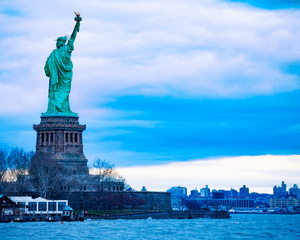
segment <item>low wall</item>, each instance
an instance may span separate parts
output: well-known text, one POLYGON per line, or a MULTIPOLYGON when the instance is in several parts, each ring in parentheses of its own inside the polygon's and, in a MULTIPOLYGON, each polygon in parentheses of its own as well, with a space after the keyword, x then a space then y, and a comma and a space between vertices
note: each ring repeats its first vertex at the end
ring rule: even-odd
POLYGON ((164 192, 62 192, 56 196, 54 200, 63 199, 67 199, 71 207, 76 210, 90 210, 113 209, 128 209, 132 208, 146 210, 164 210, 166 211, 171 210, 171 197, 170 193, 164 192))
POLYGON ((89 215, 91 216, 85 216, 87 220, 88 219, 103 219, 107 220, 124 219, 146 219, 150 218, 155 219, 188 219, 201 218, 222 219, 226 219, 230 218, 230 216, 228 212, 222 211, 212 211, 208 210, 198 211, 193 211, 187 210, 189 211, 168 211, 152 213, 137 213, 119 214, 109 215, 95 216, 89 215))

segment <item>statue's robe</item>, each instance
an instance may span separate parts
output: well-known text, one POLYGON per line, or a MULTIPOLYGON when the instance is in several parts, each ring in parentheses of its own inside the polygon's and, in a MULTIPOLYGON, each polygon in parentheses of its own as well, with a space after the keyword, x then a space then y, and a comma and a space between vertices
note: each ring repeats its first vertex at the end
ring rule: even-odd
POLYGON ((71 53, 74 49, 73 41, 70 39, 67 44, 57 49, 53 50, 47 60, 44 68, 46 76, 50 77, 49 86, 49 95, 48 108, 47 113, 55 113, 59 112, 66 113, 72 113, 70 109, 69 102, 69 95, 71 88, 72 74, 73 65, 71 59, 71 53))

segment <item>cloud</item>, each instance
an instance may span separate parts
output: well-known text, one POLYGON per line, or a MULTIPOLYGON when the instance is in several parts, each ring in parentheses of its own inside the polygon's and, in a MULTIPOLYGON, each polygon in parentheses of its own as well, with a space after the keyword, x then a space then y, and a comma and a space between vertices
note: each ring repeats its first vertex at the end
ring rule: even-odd
POLYGON ((0 2, 0 20, 4 23, 0 27, 0 107, 2 138, 8 146, 21 146, 29 150, 34 148, 35 131, 29 132, 33 123, 38 123, 39 114, 47 110, 48 80, 43 71, 44 63, 55 46, 55 39, 59 36, 71 33, 74 26, 74 10, 79 11, 83 18, 72 56, 74 71, 70 101, 72 111, 79 113, 81 123, 88 125, 84 133, 85 152, 91 161, 95 157, 103 157, 120 165, 131 165, 142 161, 147 164, 159 161, 184 160, 215 155, 246 155, 271 153, 280 154, 298 153, 298 141, 295 132, 298 128, 298 107, 299 72, 289 67, 300 57, 299 31, 300 15, 295 9, 271 10, 256 8, 244 4, 218 0, 179 0, 147 1, 143 0, 117 1, 80 0, 26 1, 11 1, 5 0, 0 2), (131 101, 139 101, 139 109, 131 109, 131 101), (192 104, 185 99, 195 99, 197 103, 192 104), (16 131, 16 125, 27 134, 16 131), (164 104, 168 97, 173 104, 164 104), (291 94, 280 97, 283 91, 291 94), (122 106, 124 96, 129 98, 122 106), (254 101, 247 102, 241 101, 247 98, 254 101), (235 105, 237 99, 242 105, 235 105), (210 99, 217 102, 205 102, 210 99), (264 106, 265 101, 271 102, 264 106), (283 99, 282 103, 275 102, 283 99))
POLYGON ((197 188, 200 189, 207 185, 212 189, 229 189, 231 188, 238 189, 244 185, 250 188, 250 191, 265 192, 272 193, 274 185, 280 185, 282 181, 286 182, 289 189, 294 184, 299 184, 299 179, 298 174, 300 170, 300 155, 263 155, 261 156, 250 156, 232 157, 212 159, 197 159, 184 162, 176 162, 163 165, 141 166, 133 167, 117 168, 118 172, 124 176, 130 186, 139 190, 145 185, 148 191, 165 191, 174 186, 181 186, 186 187, 190 190, 197 188))
POLYGON ((1 52, 0 79, 3 89, 16 87, 14 91, 9 90, 0 97, 1 103, 9 98, 16 98, 7 108, 3 107, 0 113, 9 114, 22 111, 29 105, 40 110, 46 101, 48 81, 43 72, 43 65, 55 45, 54 38, 71 32, 74 24, 70 6, 80 10, 83 18, 81 29, 75 43, 75 50, 73 54, 74 72, 72 95, 81 99, 81 108, 94 104, 104 98, 111 96, 131 95, 193 97, 237 98, 256 95, 262 95, 294 90, 299 88, 299 79, 297 75, 282 71, 280 65, 300 56, 299 35, 299 14, 294 10, 279 10, 273 11, 253 8, 246 5, 219 1, 132 1, 100 1, 89 0, 82 3, 78 1, 54 1, 50 4, 42 0, 37 5, 35 1, 18 2, 4 1, 2 5, 4 10, 0 16, 2 22, 8 23, 1 26, 0 47, 1 52), (33 92, 37 103, 32 105, 33 92), (36 8, 28 8, 32 4, 36 8))

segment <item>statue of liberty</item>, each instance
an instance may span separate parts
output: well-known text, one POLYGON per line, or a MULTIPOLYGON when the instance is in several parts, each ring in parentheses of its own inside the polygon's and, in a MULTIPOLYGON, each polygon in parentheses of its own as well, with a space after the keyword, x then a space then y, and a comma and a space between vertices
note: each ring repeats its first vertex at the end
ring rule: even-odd
POLYGON ((81 19, 80 14, 75 12, 76 16, 75 19, 76 23, 73 31, 71 35, 69 41, 67 36, 58 37, 56 41, 56 45, 57 49, 53 50, 46 62, 44 69, 46 76, 50 78, 49 82, 48 103, 48 108, 46 113, 42 114, 42 116, 78 116, 77 113, 73 113, 70 109, 69 99, 69 95, 71 88, 72 74, 73 64, 71 60, 71 54, 74 49, 74 43, 76 36, 79 31, 80 23, 81 19))

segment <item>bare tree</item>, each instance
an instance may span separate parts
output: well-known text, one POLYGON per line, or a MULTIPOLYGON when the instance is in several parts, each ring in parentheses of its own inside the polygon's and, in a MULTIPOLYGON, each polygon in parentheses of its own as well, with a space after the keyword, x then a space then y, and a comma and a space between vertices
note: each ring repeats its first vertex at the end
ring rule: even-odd
POLYGON ((9 170, 9 177, 11 181, 17 181, 21 176, 28 175, 29 167, 30 169, 31 160, 34 154, 33 150, 29 152, 24 151, 22 148, 14 148, 12 149, 11 149, 7 157, 7 162, 9 170))
POLYGON ((85 210, 86 208, 86 201, 87 203, 90 199, 89 196, 86 192, 91 189, 91 180, 89 176, 85 175, 75 175, 69 183, 71 186, 72 184, 72 190, 78 192, 78 196, 79 198, 81 207, 79 208, 85 210))
POLYGON ((112 164, 108 161, 97 158, 94 162, 93 166, 94 174, 96 179, 96 183, 100 191, 103 191, 104 189, 104 182, 112 181, 114 176, 117 175, 116 171, 114 168, 114 164, 112 164))
POLYGON ((51 198, 61 191, 62 187, 65 183, 65 174, 66 170, 64 166, 59 162, 54 160, 39 159, 33 162, 31 166, 30 174, 30 178, 33 188, 38 192, 40 197, 47 198, 51 198))
POLYGON ((0 183, 4 182, 5 178, 6 173, 7 175, 8 165, 7 161, 8 151, 5 149, 0 149, 0 183))
POLYGON ((123 205, 122 203, 123 203, 122 199, 120 195, 116 193, 104 192, 105 188, 111 185, 110 183, 115 182, 121 182, 125 184, 125 180, 116 170, 114 164, 112 164, 108 161, 97 158, 94 162, 92 170, 93 174, 94 175, 92 179, 93 179, 92 185, 96 187, 98 191, 93 195, 93 199, 95 202, 98 211, 102 208, 106 209, 110 209, 116 206, 121 209, 123 205), (115 196, 114 198, 111 196, 115 196))
POLYGON ((12 148, 9 152, 5 149, 0 149, 0 175, 1 191, 11 191, 15 192, 16 191, 22 195, 28 188, 28 173, 30 166, 31 159, 34 153, 33 151, 27 152, 20 148, 12 148))
POLYGON ((8 168, 7 160, 8 152, 6 149, 0 149, 0 193, 2 193, 2 195, 5 191, 5 182, 6 178, 5 178, 7 174, 8 168))

